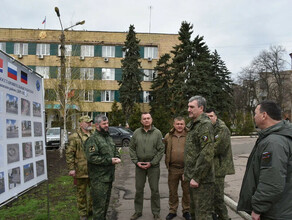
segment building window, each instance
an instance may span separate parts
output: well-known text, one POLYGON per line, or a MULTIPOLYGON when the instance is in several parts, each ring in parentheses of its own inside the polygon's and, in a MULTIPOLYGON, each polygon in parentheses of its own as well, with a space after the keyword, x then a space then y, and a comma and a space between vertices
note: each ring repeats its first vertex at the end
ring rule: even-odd
POLYGON ((102 68, 102 80, 115 80, 115 69, 102 68))
MULTIPOLYGON (((71 68, 67 67, 69 68, 66 68, 66 78, 69 79, 71 78, 71 68)), ((58 77, 60 80, 61 76, 61 67, 58 67, 58 77)))
POLYGON ((94 78, 94 68, 80 68, 80 78, 83 80, 93 80, 94 78))
MULTIPOLYGON (((71 56, 72 52, 72 45, 65 45, 65 56, 71 56)), ((61 48, 60 50, 61 45, 58 45, 58 56, 61 56, 61 48)))
POLYGON ((150 58, 157 59, 158 57, 158 48, 156 47, 144 47, 144 58, 147 58, 145 59, 150 58))
POLYGON ((101 91, 101 101, 104 102, 113 102, 114 100, 114 91, 110 90, 105 90, 107 91, 101 91))
POLYGON ((84 101, 89 102, 93 102, 93 90, 83 90, 83 93, 84 101))
POLYGON ((4 42, 0 42, 0 50, 4 51, 5 53, 6 51, 6 43, 4 42))
POLYGON ((102 57, 115 57, 115 46, 102 46, 102 57))
POLYGON ((149 103, 150 99, 150 92, 148 91, 143 91, 143 103, 149 103))
POLYGON ((81 57, 93 57, 94 55, 94 46, 92 45, 81 45, 81 57))
POLYGON ((37 66, 36 67, 36 72, 43 76, 45 78, 43 79, 48 79, 49 78, 50 68, 49 67, 37 66))
POLYGON ((14 46, 14 54, 17 55, 28 55, 28 44, 26 43, 15 43, 14 46))
POLYGON ((50 44, 37 44, 36 55, 50 55, 50 44))
POLYGON ((153 81, 155 77, 155 70, 147 69, 145 70, 144 71, 144 75, 145 73, 144 77, 144 81, 153 81))

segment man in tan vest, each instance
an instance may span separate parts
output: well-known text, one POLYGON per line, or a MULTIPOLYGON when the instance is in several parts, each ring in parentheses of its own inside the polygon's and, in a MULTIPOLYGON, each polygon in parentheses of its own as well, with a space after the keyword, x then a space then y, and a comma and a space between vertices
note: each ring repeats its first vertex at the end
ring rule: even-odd
POLYGON ((165 154, 166 152, 165 160, 166 166, 168 170, 168 175, 169 197, 169 213, 166 217, 166 220, 170 220, 177 216, 176 215, 179 202, 178 193, 178 185, 181 180, 181 184, 183 193, 182 200, 182 207, 183 217, 187 220, 192 220, 189 212, 190 204, 189 186, 189 182, 183 181, 184 167, 184 153, 185 143, 187 132, 185 124, 185 121, 183 117, 176 117, 174 120, 173 127, 170 132, 166 134, 164 141, 165 141, 165 154))

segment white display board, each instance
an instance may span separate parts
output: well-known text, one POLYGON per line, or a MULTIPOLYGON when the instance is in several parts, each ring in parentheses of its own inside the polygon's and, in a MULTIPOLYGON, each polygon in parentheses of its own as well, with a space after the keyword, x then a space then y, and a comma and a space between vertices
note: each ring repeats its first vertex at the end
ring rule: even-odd
POLYGON ((44 112, 43 80, 42 77, 29 68, 17 61, 13 58, 0 50, 0 204, 14 197, 16 197, 21 193, 47 179, 47 169, 45 145, 44 112))

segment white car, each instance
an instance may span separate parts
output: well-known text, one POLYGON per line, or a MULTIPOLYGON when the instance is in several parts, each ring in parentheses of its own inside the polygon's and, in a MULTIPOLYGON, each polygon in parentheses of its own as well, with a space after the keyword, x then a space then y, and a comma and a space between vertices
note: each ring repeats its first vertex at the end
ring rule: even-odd
POLYGON ((61 128, 59 127, 54 127, 52 128, 48 128, 46 132, 46 143, 47 147, 49 146, 56 147, 54 146, 58 146, 60 145, 61 133, 61 128))

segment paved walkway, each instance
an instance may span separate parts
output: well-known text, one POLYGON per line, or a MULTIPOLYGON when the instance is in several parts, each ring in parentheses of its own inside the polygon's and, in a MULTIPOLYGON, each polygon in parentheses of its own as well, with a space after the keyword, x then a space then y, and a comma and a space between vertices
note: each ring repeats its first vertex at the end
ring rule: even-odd
MULTIPOLYGON (((123 148, 122 163, 117 166, 116 173, 116 179, 114 183, 113 191, 112 196, 111 215, 110 219, 115 220, 128 220, 134 212, 135 181, 135 167, 130 160, 127 148, 123 148)), ((235 175, 226 176, 225 187, 226 200, 231 207, 236 208, 237 203, 242 180, 245 170, 248 154, 242 154, 234 157, 234 161, 236 173, 235 175)), ((168 204, 168 192, 167 175, 168 175, 166 167, 164 163, 164 157, 161 162, 160 194, 161 198, 161 218, 164 219, 168 213, 169 209, 168 204)), ((150 203, 150 190, 147 182, 146 182, 144 198, 144 203, 143 216, 138 220, 152 220, 153 216, 151 212, 150 203)), ((232 220, 247 219, 247 218, 228 207, 229 213, 232 220)), ((181 202, 178 211, 178 216, 173 219, 175 220, 183 220, 181 209, 181 202)), ((179 194, 181 197, 181 190, 179 190, 179 194)))

